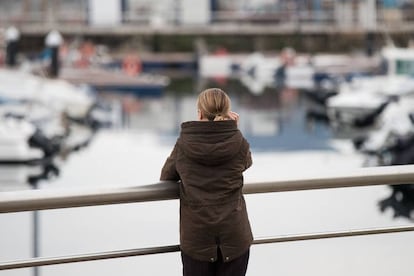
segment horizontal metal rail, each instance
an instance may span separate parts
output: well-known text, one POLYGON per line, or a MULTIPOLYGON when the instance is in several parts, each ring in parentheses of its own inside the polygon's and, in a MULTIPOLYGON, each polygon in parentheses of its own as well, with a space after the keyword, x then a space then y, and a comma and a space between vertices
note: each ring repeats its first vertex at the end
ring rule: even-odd
MULTIPOLYGON (((180 251, 179 245, 172 245, 170 246, 166 246, 145 248, 124 250, 78 255, 54 257, 32 258, 32 259, 0 263, 0 270, 5 270, 41 266, 80 262, 92 261, 127 257, 176 252, 180 251)), ((366 229, 342 231, 293 235, 289 235, 276 237, 256 239, 253 243, 255 245, 286 242, 333 238, 359 236, 367 235, 393 233, 414 231, 414 226, 401 226, 395 227, 370 229, 366 229)))
MULTIPOLYGON (((101 205, 177 199, 179 195, 178 185, 174 182, 162 182, 157 184, 136 187, 124 188, 96 189, 87 191, 83 190, 70 191, 66 190, 38 190, 0 193, 0 213, 40 210, 101 205)), ((377 185, 389 185, 414 183, 414 165, 365 168, 344 172, 338 172, 323 176, 245 184, 243 192, 247 194, 334 188, 355 187, 377 185)), ((175 252, 180 250, 178 245, 167 246, 135 249, 96 253, 71 256, 40 258, 0 263, 0 270, 69 263, 108 259, 162 253, 175 252)), ((269 238, 256 239, 253 244, 260 244, 330 238, 368 235, 414 231, 414 226, 401 226, 396 227, 343 231, 298 235, 292 235, 269 238)))
MULTIPOLYGON (((83 189, 79 190, 59 190, 53 189, 7 192, 0 193, 0 213, 28 211, 63 208, 129 203, 177 199, 179 195, 179 191, 177 183, 168 181, 156 184, 133 187, 98 189, 87 190, 83 189)), ((249 194, 319 189, 353 187, 389 184, 387 185, 414 183, 414 165, 403 165, 399 166, 379 167, 361 168, 350 171, 336 172, 331 172, 330 176, 325 174, 321 176, 265 182, 249 183, 244 185, 243 194, 249 194)))

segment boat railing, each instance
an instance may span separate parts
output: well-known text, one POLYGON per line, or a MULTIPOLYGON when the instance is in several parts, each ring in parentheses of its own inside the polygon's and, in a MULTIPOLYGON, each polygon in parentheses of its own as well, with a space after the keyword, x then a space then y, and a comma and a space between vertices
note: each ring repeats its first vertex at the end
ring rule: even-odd
MULTIPOLYGON (((57 190, 53 189, 18 191, 0 193, 0 213, 7 213, 65 208, 105 205, 167 200, 174 200, 179 198, 179 189, 177 183, 165 181, 155 184, 132 187, 97 188, 89 190, 57 190)), ((245 183, 243 193, 247 195, 252 194, 323 189, 355 187, 379 185, 393 185, 414 183, 414 165, 374 167, 355 169, 351 171, 324 173, 323 175, 281 180, 267 182, 245 183)), ((120 250, 114 251, 90 253, 66 256, 39 257, 23 260, 17 260, 5 262, 0 262, 0 270, 24 268, 60 264, 127 257, 163 253, 176 252, 180 250, 179 245, 169 245, 165 246, 120 250)), ((267 238, 255 238, 254 244, 262 244, 297 241, 345 237, 391 233, 414 231, 414 224, 408 225, 366 229, 359 229, 330 232, 279 236, 267 238)))

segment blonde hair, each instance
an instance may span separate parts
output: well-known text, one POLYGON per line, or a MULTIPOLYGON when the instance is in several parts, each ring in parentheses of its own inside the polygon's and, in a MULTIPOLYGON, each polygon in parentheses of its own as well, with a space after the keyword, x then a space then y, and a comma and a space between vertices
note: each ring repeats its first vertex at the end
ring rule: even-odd
POLYGON ((229 119, 229 114, 231 106, 231 101, 227 94, 222 90, 218 88, 211 88, 205 90, 199 94, 197 102, 197 107, 202 114, 204 118, 206 118, 210 121, 216 121, 225 120, 229 119))

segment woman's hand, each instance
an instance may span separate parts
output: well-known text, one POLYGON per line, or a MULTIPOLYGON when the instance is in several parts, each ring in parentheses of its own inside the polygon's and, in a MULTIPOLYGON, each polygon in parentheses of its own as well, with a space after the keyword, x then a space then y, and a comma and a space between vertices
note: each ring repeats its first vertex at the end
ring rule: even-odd
POLYGON ((231 120, 235 120, 237 123, 238 125, 239 119, 239 114, 235 112, 231 111, 230 111, 228 115, 231 120))

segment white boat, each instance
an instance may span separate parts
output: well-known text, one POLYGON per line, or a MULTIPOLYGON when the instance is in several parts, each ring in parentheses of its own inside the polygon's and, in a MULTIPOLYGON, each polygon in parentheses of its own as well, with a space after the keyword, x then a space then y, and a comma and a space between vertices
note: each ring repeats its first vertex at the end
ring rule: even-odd
POLYGON ((64 119, 62 114, 39 102, 25 101, 7 101, 0 104, 0 117, 8 117, 20 119, 25 120, 31 123, 36 127, 40 129, 45 136, 51 139, 54 137, 62 137, 66 135, 67 131, 67 124, 64 123, 64 119))
POLYGON ((356 127, 356 121, 360 120, 365 117, 375 113, 380 110, 381 107, 389 102, 391 100, 389 98, 383 95, 376 95, 369 93, 363 93, 358 90, 344 93, 344 89, 342 92, 337 95, 327 99, 327 114, 330 122, 333 127, 338 128, 344 126, 356 127))
POLYGON ((19 70, 0 69, 0 97, 17 100, 24 101, 38 102, 58 112, 70 114, 70 116, 77 117, 85 116, 93 105, 95 100, 93 96, 87 93, 82 89, 63 80, 55 79, 50 79, 44 78, 19 70))
POLYGON ((0 105, 0 118, 4 117, 17 118, 32 123, 37 130, 36 134, 32 140, 43 148, 47 156, 58 153, 58 146, 64 151, 67 147, 74 148, 79 148, 90 140, 89 134, 85 139, 84 131, 79 132, 76 125, 83 125, 92 132, 101 127, 113 125, 117 111, 110 108, 102 107, 102 104, 98 103, 94 95, 87 91, 86 87, 82 88, 69 83, 63 80, 49 79, 39 77, 22 71, 12 70, 0 69, 0 98, 5 99, 0 105), (79 141, 79 145, 74 143, 79 141))
POLYGON ((397 137, 405 137, 414 134, 414 124, 413 120, 414 106, 414 97, 402 99, 396 102, 391 103, 387 109, 383 113, 381 123, 379 128, 370 132, 363 143, 360 145, 359 149, 364 152, 379 152, 383 149, 397 137))
POLYGON ((349 82, 343 82, 339 88, 338 94, 328 99, 326 103, 327 107, 327 113, 331 122, 335 125, 351 125, 357 120, 376 112, 380 115, 376 110, 382 111, 382 107, 395 98, 402 98, 414 94, 414 78, 411 77, 414 73, 414 49, 404 48, 387 47, 382 50, 382 56, 384 60, 383 66, 386 70, 384 75, 356 77, 349 82))
POLYGON ((44 158, 45 154, 43 150, 39 148, 30 147, 29 142, 30 138, 36 133, 36 128, 31 124, 26 121, 9 118, 0 118, 0 163, 4 164, 27 163, 35 162, 44 158))
POLYGON ((199 73, 202 77, 209 78, 240 78, 243 83, 256 94, 262 93, 266 87, 271 87, 275 86, 309 90, 320 89, 331 90, 335 88, 337 83, 336 79, 350 73, 371 71, 374 66, 378 63, 378 58, 367 57, 359 55, 329 54, 315 54, 317 55, 297 54, 293 49, 287 48, 278 53, 267 53, 265 54, 257 52, 250 54, 241 54, 215 53, 201 55, 199 59, 199 73), (317 80, 323 76, 323 80, 317 80))
POLYGON ((259 94, 263 93, 264 89, 270 86, 274 86, 275 82, 275 73, 280 66, 282 65, 280 61, 276 56, 271 58, 267 57, 260 53, 253 53, 243 60, 240 65, 238 75, 242 83, 254 94, 259 94))
POLYGON ((296 89, 310 89, 314 87, 314 79, 315 70, 310 61, 310 57, 306 56, 296 56, 296 53, 290 49, 285 49, 280 55, 268 56, 267 57, 260 53, 254 53, 248 56, 240 63, 238 75, 243 83, 255 94, 259 94, 263 92, 264 88, 273 86, 286 87, 296 89))

